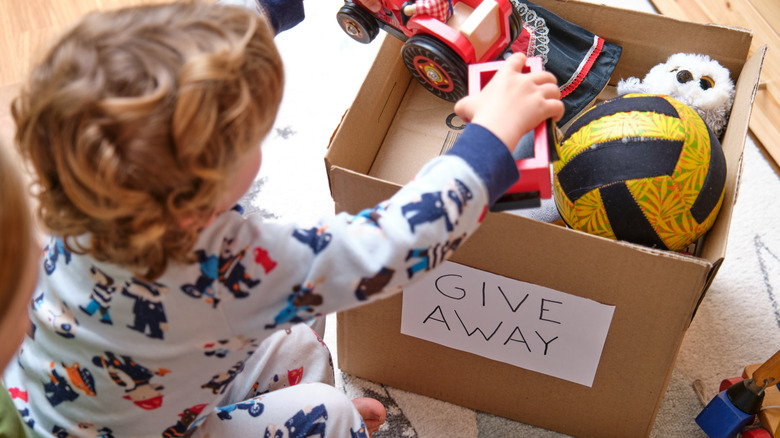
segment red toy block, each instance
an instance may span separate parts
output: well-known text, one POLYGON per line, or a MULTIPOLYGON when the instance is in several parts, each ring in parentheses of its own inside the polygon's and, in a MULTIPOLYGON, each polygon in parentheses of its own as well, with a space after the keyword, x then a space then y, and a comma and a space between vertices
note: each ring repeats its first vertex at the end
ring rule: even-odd
POLYGON ((761 428, 748 430, 742 433, 741 438, 772 438, 770 432, 765 429, 761 428))
POLYGON ((731 377, 733 378, 724 379, 720 384, 719 388, 719 392, 721 392, 727 389, 734 384, 740 382, 745 379, 742 377, 731 377))
MULTIPOLYGON (((557 159, 555 147, 555 128, 551 120, 547 120, 536 127, 533 134, 534 138, 533 157, 516 160, 517 168, 520 174, 520 178, 495 204, 490 210, 495 211, 500 211, 512 209, 537 207, 541 205, 540 199, 550 199, 552 195, 551 172, 550 165, 551 159, 557 159)), ((469 95, 478 94, 482 89, 493 77, 504 61, 489 62, 469 65, 469 95)), ((542 58, 537 57, 529 57, 526 61, 524 72, 537 71, 543 70, 542 58)))

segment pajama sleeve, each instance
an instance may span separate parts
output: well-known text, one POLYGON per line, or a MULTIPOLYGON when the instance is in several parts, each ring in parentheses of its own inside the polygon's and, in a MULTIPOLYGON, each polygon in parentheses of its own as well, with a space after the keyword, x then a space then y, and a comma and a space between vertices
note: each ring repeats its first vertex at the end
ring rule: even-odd
MULTIPOLYGON (((229 252, 244 251, 245 284, 253 286, 242 291, 240 299, 226 301, 223 309, 236 332, 243 333, 258 329, 277 329, 329 313, 342 310, 401 291, 404 286, 419 278, 445 260, 477 229, 492 202, 502 195, 518 178, 517 168, 507 148, 487 129, 471 123, 464 131, 448 154, 433 159, 421 169, 414 179, 390 198, 356 214, 343 213, 324 218, 310 227, 265 222, 250 216, 233 229, 233 219, 221 219, 208 231, 231 242, 243 242, 229 252)), ((220 243, 212 237, 212 246, 220 243)))
POLYGON ((303 4, 303 0, 257 0, 259 4, 263 7, 267 15, 277 34, 289 29, 300 23, 305 17, 303 4))
POLYGON ((303 0, 218 0, 217 4, 240 6, 257 12, 260 16, 265 17, 272 26, 276 35, 295 26, 304 20, 305 15, 303 0))

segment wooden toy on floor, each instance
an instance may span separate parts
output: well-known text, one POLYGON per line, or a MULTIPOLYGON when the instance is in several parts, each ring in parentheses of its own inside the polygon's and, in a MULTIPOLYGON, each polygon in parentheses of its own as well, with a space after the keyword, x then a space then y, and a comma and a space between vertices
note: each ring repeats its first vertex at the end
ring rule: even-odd
MULTIPOLYGON (((767 392, 770 387, 775 389, 780 377, 780 350, 767 361, 759 366, 750 377, 733 384, 718 394, 704 409, 696 418, 696 422, 710 438, 735 438, 739 432, 754 421, 755 415, 759 413, 764 405, 767 392)), ((762 432, 751 432, 755 435, 762 432)))

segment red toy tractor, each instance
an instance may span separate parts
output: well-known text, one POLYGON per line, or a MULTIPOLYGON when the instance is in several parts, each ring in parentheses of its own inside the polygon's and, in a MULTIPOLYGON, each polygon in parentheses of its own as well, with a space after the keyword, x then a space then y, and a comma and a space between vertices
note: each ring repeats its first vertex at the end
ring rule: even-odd
POLYGON ((425 13, 418 13, 408 18, 402 10, 407 3, 403 0, 382 0, 382 9, 374 15, 358 0, 347 0, 337 15, 338 23, 350 37, 362 43, 371 43, 381 29, 405 42, 402 51, 402 57, 406 66, 413 76, 428 90, 438 97, 453 102, 465 96, 468 91, 468 65, 502 59, 522 31, 522 19, 509 0, 449 0, 452 12, 446 23, 425 13))

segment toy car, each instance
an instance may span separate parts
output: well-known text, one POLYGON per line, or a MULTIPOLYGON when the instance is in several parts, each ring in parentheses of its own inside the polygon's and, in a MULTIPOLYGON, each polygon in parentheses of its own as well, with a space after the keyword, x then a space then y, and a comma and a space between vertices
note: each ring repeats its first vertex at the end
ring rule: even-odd
POLYGON ((468 65, 501 59, 506 53, 511 52, 511 45, 522 32, 522 18, 509 0, 448 0, 453 12, 446 23, 425 13, 418 13, 410 17, 404 15, 403 8, 408 3, 403 0, 382 0, 382 9, 374 15, 358 0, 346 0, 337 15, 337 20, 344 31, 355 40, 364 43, 371 43, 381 29, 405 42, 402 51, 403 61, 414 78, 435 95, 448 101, 454 102, 467 94, 468 80, 468 65))
MULTIPOLYGON (((558 139, 558 132, 554 122, 548 119, 523 137, 517 145, 513 154, 521 178, 501 197, 491 206, 491 211, 500 211, 524 208, 534 208, 541 206, 541 199, 550 199, 552 195, 552 188, 550 162, 558 159, 556 146, 558 139)), ((504 61, 495 61, 486 63, 475 64, 469 65, 469 94, 473 95, 479 93, 494 75, 504 61)), ((531 57, 526 60, 525 72, 543 70, 542 61, 540 57, 531 57)))

